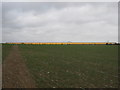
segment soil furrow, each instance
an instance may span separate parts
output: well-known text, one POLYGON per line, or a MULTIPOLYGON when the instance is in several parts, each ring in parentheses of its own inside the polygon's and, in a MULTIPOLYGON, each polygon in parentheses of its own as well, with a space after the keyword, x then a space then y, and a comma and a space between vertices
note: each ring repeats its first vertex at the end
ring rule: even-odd
POLYGON ((24 60, 23 60, 18 47, 17 45, 14 45, 11 50, 9 54, 6 58, 3 63, 3 82, 2 84, 3 88, 36 88, 36 86, 35 82, 32 78, 24 62, 24 60))

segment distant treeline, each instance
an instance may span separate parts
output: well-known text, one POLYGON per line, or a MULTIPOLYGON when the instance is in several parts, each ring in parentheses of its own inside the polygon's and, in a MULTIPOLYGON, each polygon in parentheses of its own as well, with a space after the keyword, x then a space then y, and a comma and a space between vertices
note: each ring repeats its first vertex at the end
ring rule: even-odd
POLYGON ((100 42, 93 42, 95 43, 91 42, 93 43, 86 42, 88 43, 78 42, 69 42, 71 43, 63 42, 65 43, 57 42, 51 42, 37 43, 27 43, 24 42, 20 43, 4 43, 7 44, 32 44, 45 45, 55 45, 53 44, 57 45, 55 44, 60 45, 69 45, 73 44, 84 45, 99 45, 97 44, 104 45, 120 45, 120 43, 115 43, 117 42, 113 43, 108 43, 102 42, 104 43, 100 42))

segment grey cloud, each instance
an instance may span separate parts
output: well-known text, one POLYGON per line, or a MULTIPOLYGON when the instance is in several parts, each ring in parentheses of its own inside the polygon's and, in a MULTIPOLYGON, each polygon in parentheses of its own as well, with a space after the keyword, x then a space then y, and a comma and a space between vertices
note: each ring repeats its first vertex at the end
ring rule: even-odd
POLYGON ((117 41, 117 31, 118 33, 117 26, 117 18, 118 20, 117 13, 118 15, 117 8, 117 3, 67 3, 63 2, 59 3, 36 3, 30 2, 32 3, 3 3, 3 40, 4 42, 9 41, 109 41, 117 41))

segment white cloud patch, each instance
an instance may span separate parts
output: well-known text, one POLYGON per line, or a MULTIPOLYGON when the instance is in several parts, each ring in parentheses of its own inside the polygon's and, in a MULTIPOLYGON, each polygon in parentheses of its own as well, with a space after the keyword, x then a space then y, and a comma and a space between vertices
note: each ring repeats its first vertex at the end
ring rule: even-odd
POLYGON ((4 3, 3 6, 3 12, 4 16, 3 19, 3 42, 20 41, 25 41, 32 42, 34 41, 41 42, 48 41, 46 42, 53 41, 80 41, 86 41, 84 42, 91 41, 89 42, 96 41, 100 42, 107 41, 114 41, 116 42, 118 38, 117 33, 118 35, 118 26, 117 21, 118 23, 117 10, 117 3, 41 3, 38 4, 34 3, 18 3, 17 2, 18 6, 12 6, 17 3, 4 3), (32 6, 34 8, 31 8, 31 4, 32 6))

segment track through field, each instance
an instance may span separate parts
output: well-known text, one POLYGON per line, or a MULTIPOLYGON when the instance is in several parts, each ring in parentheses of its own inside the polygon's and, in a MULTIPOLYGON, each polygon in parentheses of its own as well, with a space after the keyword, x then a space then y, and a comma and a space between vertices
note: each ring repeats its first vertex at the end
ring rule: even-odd
POLYGON ((5 59, 3 63, 3 76, 2 74, 3 78, 2 87, 5 88, 36 88, 36 86, 35 82, 32 78, 24 62, 24 60, 23 60, 18 47, 17 45, 13 45, 11 50, 9 54, 5 59))

